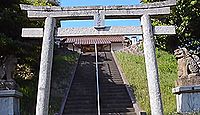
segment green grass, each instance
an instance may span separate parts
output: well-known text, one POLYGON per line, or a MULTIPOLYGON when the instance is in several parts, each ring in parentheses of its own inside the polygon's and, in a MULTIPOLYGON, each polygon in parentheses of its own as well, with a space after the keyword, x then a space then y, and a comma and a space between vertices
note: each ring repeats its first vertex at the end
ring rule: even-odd
MULTIPOLYGON (((146 75, 144 58, 143 56, 133 55, 128 53, 122 52, 118 52, 117 51, 116 56, 130 84, 133 89, 136 96, 136 98, 142 108, 149 114, 150 114, 149 94, 148 93, 147 79, 146 75)), ((176 87, 175 86, 175 82, 174 82, 177 78, 177 67, 176 60, 174 56, 166 52, 159 50, 157 50, 157 60, 159 69, 160 81, 161 92, 164 109, 164 114, 174 114, 176 111, 176 105, 175 96, 172 92, 172 88, 176 87)))

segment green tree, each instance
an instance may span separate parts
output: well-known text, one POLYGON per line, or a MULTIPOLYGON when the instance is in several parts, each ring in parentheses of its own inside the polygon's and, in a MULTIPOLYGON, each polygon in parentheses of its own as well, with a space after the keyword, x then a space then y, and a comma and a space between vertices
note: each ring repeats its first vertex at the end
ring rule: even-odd
POLYGON ((21 114, 24 115, 34 115, 35 109, 36 98, 37 90, 37 85, 39 69, 39 61, 41 49, 41 40, 33 40, 25 39, 21 37, 21 32, 22 28, 27 27, 43 27, 45 22, 41 21, 31 21, 27 18, 26 13, 25 11, 21 11, 19 4, 26 3, 24 4, 43 5, 50 5, 45 2, 45 0, 0 0, 0 60, 9 55, 14 55, 17 57, 18 61, 17 68, 15 74, 15 79, 19 85, 20 86, 20 90, 23 94, 23 98, 21 100, 21 114))
MULTIPOLYGON (((159 47, 169 51, 172 51, 179 46, 181 47, 185 47, 189 49, 199 53, 200 51, 200 31, 199 33, 200 25, 200 1, 198 0, 177 0, 177 4, 174 9, 173 7, 172 9, 172 13, 166 18, 161 18, 157 20, 154 20, 153 23, 155 25, 175 25, 176 27, 176 35, 168 36, 160 36, 156 37, 156 45, 159 47)), ((142 0, 143 3, 152 2, 165 1, 163 0, 142 0)))

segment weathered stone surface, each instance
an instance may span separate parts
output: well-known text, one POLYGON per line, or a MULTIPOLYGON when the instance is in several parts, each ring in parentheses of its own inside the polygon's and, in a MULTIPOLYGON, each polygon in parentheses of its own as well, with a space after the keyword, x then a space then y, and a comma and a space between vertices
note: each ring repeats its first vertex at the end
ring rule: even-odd
POLYGON ((198 112, 200 111, 200 86, 198 85, 194 86, 184 86, 173 88, 172 92, 175 94, 176 94, 177 111, 178 112, 183 114, 187 114, 191 113, 198 112))
POLYGON ((54 29, 56 25, 56 21, 55 19, 51 17, 47 17, 45 21, 44 34, 42 46, 41 59, 40 65, 39 80, 38 85, 37 100, 36 111, 36 115, 48 115, 49 98, 50 92, 51 75, 52 63, 53 58, 54 40, 54 29))
POLYGON ((105 11, 99 11, 98 13, 94 15, 94 26, 97 27, 105 27, 105 11))
POLYGON ((144 56, 144 53, 142 49, 140 48, 139 47, 140 43, 138 46, 138 44, 134 44, 130 46, 123 49, 124 52, 133 53, 131 54, 137 55, 144 56))
POLYGON ((176 34, 175 26, 156 26, 154 27, 153 28, 153 33, 156 35, 169 35, 176 34))
POLYGON ((148 14, 141 16, 141 22, 143 29, 143 39, 144 52, 146 68, 147 76, 148 86, 150 99, 151 113, 153 115, 163 115, 163 110, 161 97, 160 88, 159 79, 157 63, 155 49, 155 45, 154 40, 153 33, 150 16, 148 14))
POLYGON ((0 66, 0 80, 3 80, 14 81, 13 79, 14 77, 14 73, 13 75, 16 66, 17 60, 17 59, 14 55, 10 55, 5 57, 4 58, 0 66))
POLYGON ((177 80, 176 79, 176 84, 175 82, 176 86, 189 86, 196 85, 200 85, 200 76, 195 76, 197 75, 193 76, 189 78, 182 78, 182 77, 177 80))
MULTIPOLYGON (((41 18, 52 17, 61 19, 74 20, 84 20, 93 19, 93 16, 98 13, 98 12, 97 8, 96 10, 87 10, 69 11, 62 10, 60 11, 33 11, 27 11, 29 19, 30 18, 41 18)), ((105 10, 105 13, 106 19, 121 19, 123 17, 125 19, 130 19, 139 18, 144 14, 148 14, 152 16, 168 14, 170 13, 170 7, 162 7, 164 8, 160 8, 144 9, 132 9, 126 10, 122 9, 118 10, 105 10)))
POLYGON ((41 10, 46 11, 46 10, 53 11, 67 11, 84 10, 101 10, 103 9, 110 10, 129 9, 145 9, 154 8, 165 7, 172 6, 176 5, 176 0, 166 0, 168 1, 158 2, 150 3, 146 4, 132 5, 123 5, 107 6, 79 6, 67 7, 51 6, 34 6, 30 5, 20 4, 21 9, 23 10, 27 10, 31 11, 32 10, 37 11, 35 10, 39 11, 43 11, 41 10))
POLYGON ((43 28, 22 28, 22 37, 34 37, 38 38, 43 37, 43 28))
POLYGON ((152 16, 160 14, 169 14, 170 12, 170 6, 174 6, 176 4, 176 0, 167 0, 169 1, 151 3, 147 4, 133 5, 129 5, 107 6, 86 6, 68 7, 48 6, 34 6, 21 4, 20 6, 22 10, 27 10, 28 12, 28 17, 33 18, 44 18, 49 16, 61 19, 65 19, 69 20, 69 19, 73 20, 82 19, 93 19, 93 16, 99 12, 104 11, 107 19, 112 18, 112 19, 116 18, 128 18, 126 19, 133 18, 139 18, 141 15, 146 14, 152 15, 152 16))
POLYGON ((86 36, 95 35, 130 35, 134 33, 135 34, 142 34, 141 29, 141 27, 135 27, 131 26, 129 27, 123 26, 121 27, 106 27, 105 29, 99 30, 96 29, 92 27, 75 28, 58 28, 58 32, 56 36, 58 37, 71 36, 83 36, 88 35, 86 36))
MULTIPOLYGON (((56 33, 55 31, 55 36, 58 37, 75 36, 85 36, 104 35, 142 35, 142 29, 139 25, 138 27, 132 26, 113 26, 111 27, 107 27, 101 30, 98 30, 92 27, 88 27, 74 28, 58 28, 56 33)), ((43 29, 41 28, 23 28, 22 31, 22 37, 43 37, 43 29)), ((153 29, 155 35, 160 35, 165 34, 163 35, 171 34, 175 34, 175 26, 155 26, 153 29)))
POLYGON ((20 104, 19 98, 22 97, 22 93, 19 92, 15 90, 0 90, 0 114, 3 115, 20 115, 20 106, 19 102, 20 104))
POLYGON ((196 55, 194 55, 190 54, 186 48, 178 48, 180 49, 176 49, 175 52, 176 59, 178 60, 178 80, 176 81, 176 85, 179 86, 197 85, 199 85, 200 83, 200 60, 198 56, 196 55))

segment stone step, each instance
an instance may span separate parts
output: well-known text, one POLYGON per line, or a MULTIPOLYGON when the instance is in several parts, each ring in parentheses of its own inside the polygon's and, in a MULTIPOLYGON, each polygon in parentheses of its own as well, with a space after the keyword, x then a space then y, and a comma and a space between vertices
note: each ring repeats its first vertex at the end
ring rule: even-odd
POLYGON ((96 85, 92 85, 84 83, 86 84, 84 85, 85 84, 79 85, 72 85, 71 89, 72 88, 77 89, 79 90, 88 88, 91 89, 96 89, 93 87, 96 87, 96 85))
POLYGON ((119 88, 108 88, 104 87, 103 89, 101 86, 100 90, 103 90, 99 92, 103 94, 106 93, 116 93, 122 91, 127 91, 125 89, 119 88))
POLYGON ((90 94, 95 95, 96 93, 96 89, 86 89, 80 90, 82 89, 76 90, 73 88, 74 89, 71 89, 75 91, 71 91, 70 94, 71 95, 76 94, 83 95, 90 94))
POLYGON ((81 82, 78 83, 72 84, 76 86, 74 87, 87 87, 96 86, 96 82, 95 84, 93 83, 81 82))
POLYGON ((122 92, 126 92, 126 89, 118 88, 108 88, 104 87, 102 88, 101 86, 100 91, 100 93, 111 93, 122 92))
POLYGON ((101 103, 101 108, 131 108, 132 106, 132 104, 124 103, 116 103, 118 104, 114 103, 104 104, 106 103, 102 104, 101 103))
POLYGON ((96 109, 97 108, 96 104, 82 104, 79 103, 75 104, 69 104, 64 107, 68 108, 65 110, 70 109, 68 110, 75 109, 80 109, 78 108, 83 109, 88 109, 88 108, 92 109, 96 109))
POLYGON ((82 101, 77 100, 75 101, 68 101, 67 104, 78 104, 76 103, 83 104, 96 104, 96 101, 92 100, 80 100, 82 101))
POLYGON ((119 95, 127 95, 128 93, 127 94, 126 89, 121 89, 123 88, 117 89, 119 88, 114 89, 106 88, 107 89, 103 88, 100 88, 101 92, 100 90, 100 95, 103 95, 101 96, 110 94, 114 96, 119 95), (121 92, 120 93, 120 91, 121 91, 121 92))
MULTIPOLYGON (((112 100, 123 100, 127 98, 129 97, 127 96, 120 97, 122 96, 115 97, 109 96, 108 96, 104 96, 106 97, 101 97, 101 100, 105 100, 108 101, 114 99, 112 100)), ((116 101, 116 102, 117 102, 118 101, 116 101)))
POLYGON ((74 95, 70 96, 69 95, 68 100, 80 100, 78 101, 83 100, 92 100, 96 99, 96 95, 93 95, 89 97, 87 96, 72 96, 74 95))
POLYGON ((108 86, 115 86, 117 88, 121 87, 122 88, 126 87, 125 86, 125 84, 122 84, 121 82, 121 84, 117 82, 101 82, 100 80, 99 84, 100 82, 99 86, 101 87, 106 86, 110 87, 108 86))
POLYGON ((124 113, 101 113, 101 115, 138 115, 134 112, 126 112, 124 113))
POLYGON ((101 79, 100 77, 99 81, 103 83, 105 82, 106 83, 113 83, 113 82, 117 83, 118 82, 124 84, 122 79, 101 79))
POLYGON ((132 102, 128 99, 123 99, 119 100, 115 101, 117 100, 113 100, 107 99, 109 100, 101 100, 101 104, 105 104, 103 103, 108 104, 115 103, 113 104, 119 103, 123 103, 121 104, 126 103, 130 103, 132 102))
MULTIPOLYGON (((97 115, 97 112, 93 112, 95 113, 72 113, 62 114, 65 115, 97 115)), ((104 114, 107 115, 109 114, 104 114)), ((134 115, 134 114, 133 113, 133 115, 134 115)))
MULTIPOLYGON (((67 109, 69 108, 65 109, 64 113, 67 114, 74 114, 79 113, 77 114, 84 113, 85 114, 90 113, 97 113, 97 109, 95 108, 90 108, 86 109, 88 108, 84 109, 80 108, 70 109, 71 108, 67 109)), ((94 115, 95 115, 96 114, 94 114, 94 115)))
POLYGON ((109 77, 107 78, 103 78, 99 77, 99 80, 102 81, 112 81, 110 80, 118 82, 123 81, 122 79, 117 77, 113 78, 109 77))
POLYGON ((116 83, 114 84, 119 83, 124 84, 122 80, 110 79, 102 79, 104 80, 100 79, 99 80, 102 84, 107 83, 113 84, 116 83))
POLYGON ((130 112, 134 112, 136 111, 132 108, 104 108, 100 110, 102 111, 100 112, 105 113, 121 113, 130 112))
MULTIPOLYGON (((108 93, 106 94, 100 93, 100 95, 101 99, 105 99, 106 100, 111 99, 111 100, 120 99, 126 100, 126 99, 130 100, 128 95, 126 94, 120 94, 116 95, 108 93), (106 99, 106 98, 107 98, 108 99, 106 99), (113 98, 114 99, 112 99, 112 98, 113 98), (123 99, 123 98, 124 98, 125 99, 123 99)), ((117 101, 119 100, 115 100, 117 101)))
POLYGON ((77 81, 72 84, 78 85, 87 83, 89 85, 95 85, 97 84, 93 81, 96 81, 96 78, 92 80, 80 78, 81 79, 77 79, 75 80, 77 81))
POLYGON ((112 91, 116 90, 120 91, 121 90, 125 90, 125 86, 114 86, 110 85, 106 85, 104 86, 100 86, 100 90, 106 91, 107 90, 111 90, 112 91))

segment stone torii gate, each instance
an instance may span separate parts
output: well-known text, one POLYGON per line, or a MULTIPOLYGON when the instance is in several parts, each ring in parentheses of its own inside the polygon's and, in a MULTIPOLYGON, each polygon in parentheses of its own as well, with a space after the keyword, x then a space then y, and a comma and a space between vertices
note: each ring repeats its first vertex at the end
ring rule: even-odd
POLYGON ((155 18, 159 15, 166 15, 170 13, 170 7, 176 5, 176 0, 167 0, 169 1, 151 3, 147 4, 124 6, 86 6, 70 7, 48 6, 42 6, 20 5, 22 10, 26 10, 29 18, 32 19, 45 19, 45 24, 44 28, 22 28, 22 37, 43 37, 42 51, 41 56, 38 89, 36 111, 36 115, 48 115, 48 111, 50 88, 51 74, 53 54, 54 40, 56 38, 60 38, 68 36, 80 36, 103 35, 143 35, 144 43, 144 50, 146 67, 148 84, 150 98, 151 114, 154 115, 163 115, 163 110, 160 90, 158 70, 155 51, 155 46, 153 37, 154 35, 169 34, 175 34, 175 26, 158 26, 152 27, 151 18, 155 18), (61 20, 90 20, 95 19, 95 27, 75 28, 56 28, 56 21, 61 20), (134 18, 141 19, 141 26, 136 27, 132 26, 126 26, 112 27, 104 25, 104 20, 107 19, 136 19, 134 18))

